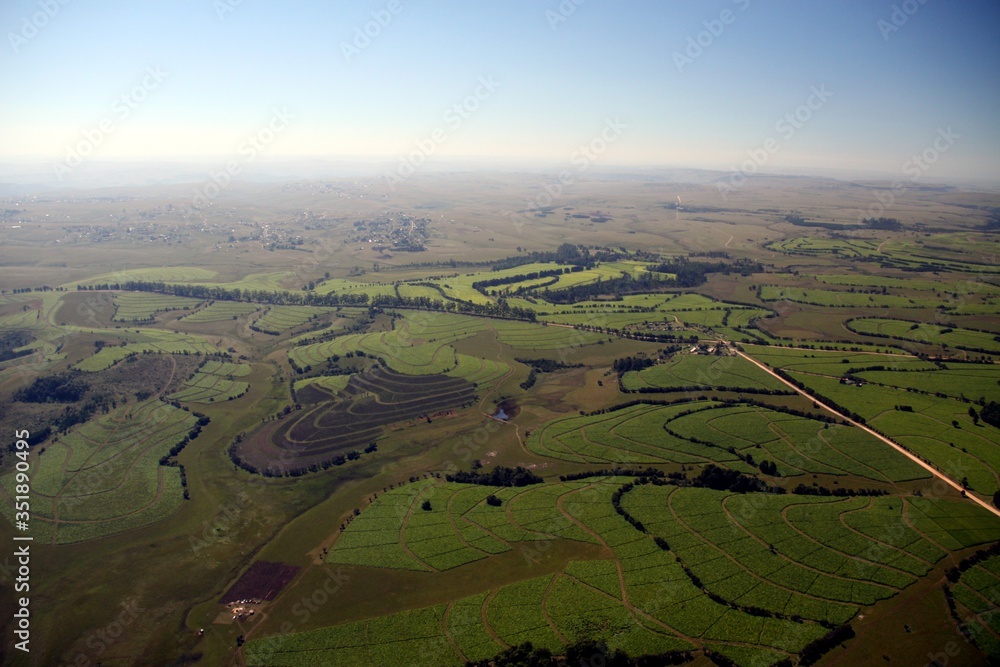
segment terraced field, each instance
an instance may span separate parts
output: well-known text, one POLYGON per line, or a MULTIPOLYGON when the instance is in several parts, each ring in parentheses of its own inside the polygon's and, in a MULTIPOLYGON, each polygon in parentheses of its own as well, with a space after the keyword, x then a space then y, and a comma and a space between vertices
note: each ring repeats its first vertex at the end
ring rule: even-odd
POLYGON ((126 334, 122 336, 135 340, 118 346, 105 346, 93 355, 76 364, 76 369, 88 372, 98 372, 104 370, 133 355, 150 353, 155 354, 213 354, 218 352, 218 348, 203 337, 149 328, 140 330, 134 334, 126 334))
POLYGON ((248 470, 279 475, 295 471, 315 470, 341 464, 380 437, 384 426, 394 422, 430 416, 438 412, 471 404, 475 400, 474 386, 465 380, 441 375, 412 376, 399 374, 383 367, 351 376, 344 389, 336 393, 332 399, 301 400, 309 405, 282 419, 267 422, 245 439, 234 444, 229 452, 234 460, 248 470))
POLYGON ((254 327, 260 331, 274 335, 278 335, 287 330, 304 324, 320 316, 333 311, 334 309, 309 306, 271 306, 266 309, 265 314, 254 322, 254 327))
POLYGON ((184 322, 201 323, 210 323, 234 320, 239 317, 257 312, 262 307, 255 304, 230 301, 215 301, 210 303, 205 307, 183 318, 184 322))
MULTIPOLYGON (((31 460, 33 537, 55 544, 64 544, 99 538, 148 525, 174 513, 184 501, 179 468, 159 465, 159 460, 188 437, 199 420, 193 414, 153 399, 141 403, 120 406, 111 413, 87 422, 48 444, 42 454, 35 453, 31 460)), ((12 472, 0 481, 4 494, 14 496, 14 476, 12 472)), ((5 502, 2 506, 7 513, 13 506, 5 502)))
POLYGON ((928 477, 926 472, 895 451, 859 429, 826 423, 751 405, 729 405, 708 401, 693 401, 664 406, 641 403, 607 413, 590 416, 568 417, 549 422, 529 435, 527 445, 536 454, 569 461, 615 465, 668 463, 699 464, 714 463, 749 472, 765 460, 775 463, 780 476, 822 473, 863 477, 883 482, 897 482, 928 477))
POLYGON ((115 294, 114 299, 116 310, 113 320, 119 322, 146 322, 151 320, 155 314, 162 312, 193 309, 200 304, 202 300, 143 292, 126 292, 115 294))
POLYGON ((185 380, 185 388, 170 395, 170 399, 192 403, 211 403, 236 399, 244 395, 249 389, 249 383, 238 378, 245 378, 250 375, 251 369, 249 365, 212 360, 206 360, 193 376, 185 380))

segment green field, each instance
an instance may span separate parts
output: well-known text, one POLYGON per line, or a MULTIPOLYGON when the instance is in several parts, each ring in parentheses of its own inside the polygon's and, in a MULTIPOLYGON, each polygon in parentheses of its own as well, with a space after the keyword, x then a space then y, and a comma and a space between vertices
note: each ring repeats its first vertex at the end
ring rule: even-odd
POLYGON ((156 313, 179 310, 192 310, 202 302, 200 300, 142 292, 116 293, 114 298, 116 309, 114 320, 120 322, 143 322, 150 321, 156 313))
POLYGON ((185 381, 185 388, 168 396, 169 399, 192 403, 211 403, 236 399, 244 395, 249 389, 249 382, 237 378, 245 378, 250 375, 251 369, 249 365, 211 360, 206 360, 196 373, 185 381))
POLYGON ((938 324, 930 324, 903 320, 879 318, 858 318, 852 320, 846 325, 850 330, 861 334, 874 335, 906 341, 953 348, 977 352, 1000 353, 1000 342, 995 334, 981 331, 975 331, 938 324))
POLYGON ((668 391, 687 390, 708 390, 726 388, 737 390, 789 392, 786 385, 743 358, 736 356, 724 356, 677 354, 665 363, 655 365, 640 371, 628 371, 622 378, 622 387, 628 391, 659 389, 668 391))
POLYGON ((273 306, 266 308, 262 316, 255 320, 254 327, 263 332, 275 335, 281 334, 289 329, 300 326, 332 311, 334 309, 308 306, 273 306))
POLYGON ((825 423, 758 407, 699 401, 666 406, 639 404, 604 414, 557 419, 532 432, 528 439, 528 448, 541 455, 580 463, 625 464, 679 463, 684 464, 714 463, 745 471, 752 471, 764 460, 773 461, 782 477, 814 473, 863 477, 883 482, 896 482, 927 477, 924 471, 887 446, 859 429, 825 423))
MULTIPOLYGON (((57 545, 99 538, 144 526, 163 519, 176 512, 184 501, 179 468, 159 465, 159 460, 184 439, 196 424, 196 416, 153 399, 141 403, 122 406, 106 415, 75 428, 47 446, 43 454, 35 454, 32 459, 32 534, 37 539, 57 545)), ((5 494, 12 498, 14 487, 13 475, 6 475, 0 481, 5 494)))
POLYGON ((183 318, 185 322, 200 323, 210 323, 234 320, 239 317, 257 312, 261 307, 255 304, 227 301, 216 301, 210 303, 205 307, 183 318))
POLYGON ((1000 660, 1000 557, 992 556, 978 563, 961 573, 959 580, 951 588, 951 593, 956 604, 956 612, 977 645, 994 661, 1000 660))

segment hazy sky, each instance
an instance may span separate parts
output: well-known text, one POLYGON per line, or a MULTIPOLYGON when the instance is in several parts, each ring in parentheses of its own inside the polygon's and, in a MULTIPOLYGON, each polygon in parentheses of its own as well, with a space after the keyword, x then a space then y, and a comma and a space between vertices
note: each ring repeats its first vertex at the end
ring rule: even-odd
POLYGON ((927 150, 926 178, 999 177, 1000 168, 1000 4, 994 0, 713 0, 575 0, 274 1, 270 0, 5 0, 0 7, 5 42, 0 46, 0 159, 32 156, 72 166, 76 161, 129 157, 181 159, 197 156, 246 162, 261 156, 378 157, 432 163, 467 157, 572 164, 581 146, 594 145, 594 159, 608 165, 659 165, 751 169, 751 158, 770 172, 803 168, 876 170, 903 176, 910 158, 927 150))

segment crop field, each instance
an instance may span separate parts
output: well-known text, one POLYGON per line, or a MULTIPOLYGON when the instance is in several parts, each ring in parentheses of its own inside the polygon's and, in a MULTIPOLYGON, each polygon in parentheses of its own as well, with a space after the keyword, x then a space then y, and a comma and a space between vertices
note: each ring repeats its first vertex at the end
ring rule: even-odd
POLYGON ((106 369, 131 356, 141 354, 212 354, 218 352, 217 348, 202 337, 149 328, 138 330, 140 333, 128 335, 135 341, 116 346, 105 346, 96 353, 77 364, 74 368, 88 372, 98 372, 106 369))
POLYGON ((600 334, 560 327, 509 321, 490 322, 490 327, 495 331, 500 342, 518 350, 544 350, 563 349, 594 344, 608 338, 600 334))
POLYGON ((886 337, 904 341, 935 345, 977 352, 1000 353, 1000 341, 996 340, 997 336, 992 333, 956 328, 939 324, 927 324, 905 320, 877 318, 857 318, 850 321, 846 326, 856 333, 886 337))
POLYGON ((322 389, 329 393, 334 395, 346 388, 351 375, 337 375, 333 376, 318 376, 300 380, 296 380, 294 386, 296 393, 307 387, 317 387, 322 389))
POLYGON ((331 462, 343 463, 346 456, 376 441, 382 435, 382 427, 395 422, 430 416, 438 412, 471 404, 475 397, 473 385, 462 379, 439 375, 412 376, 398 374, 388 369, 378 368, 368 372, 352 375, 344 388, 336 394, 336 400, 322 400, 280 420, 267 422, 233 447, 232 458, 251 471, 272 471, 276 474, 329 467, 331 462))
MULTIPOLYGON (((969 404, 959 399, 967 391, 966 400, 973 399, 976 387, 989 386, 980 379, 960 390, 961 379, 951 371, 909 356, 859 355, 844 357, 839 365, 834 361, 841 353, 819 352, 746 346, 755 357, 768 364, 786 370, 792 378, 829 400, 858 415, 870 425, 895 440, 957 480, 966 480, 969 488, 988 497, 1000 488, 1000 430, 975 421, 969 412, 969 404), (864 369, 872 367, 897 370, 879 371, 874 383, 845 383, 843 379, 849 369, 854 373, 874 373, 864 369), (913 382, 936 373, 943 373, 934 393, 918 391, 913 382), (900 378, 900 385, 894 385, 895 378, 900 378)), ((987 373, 991 367, 981 366, 987 373)))
POLYGON ((951 587, 951 594, 956 604, 956 612, 977 645, 994 661, 1000 660, 1000 556, 992 556, 978 563, 961 573, 960 580, 951 587))
POLYGON ((501 489, 474 485, 422 480, 385 492, 349 526, 330 551, 327 562, 343 564, 371 564, 381 567, 438 571, 446 570, 511 550, 519 542, 534 542, 561 538, 593 543, 594 539, 556 508, 558 497, 583 487, 583 483, 572 483, 501 489), (503 505, 496 508, 486 503, 486 497, 492 493, 501 498, 503 505), (397 554, 387 560, 377 553, 387 549, 397 554), (430 510, 421 508, 425 501, 430 502, 430 510))
POLYGON ((940 300, 922 296, 909 297, 884 294, 800 288, 771 285, 765 285, 760 287, 760 299, 766 302, 781 301, 789 301, 828 307, 851 308, 932 308, 939 304, 940 300))
POLYGON ((1000 391, 1000 370, 997 366, 973 363, 949 363, 942 368, 909 372, 887 371, 861 371, 854 375, 869 383, 932 394, 943 394, 955 398, 982 401, 992 400, 1000 391))
MULTIPOLYGON (((741 605, 766 609, 772 613, 843 624, 858 612, 858 608, 892 596, 913 583, 934 564, 914 557, 907 551, 885 544, 875 543, 872 538, 839 523, 840 515, 848 513, 858 521, 872 525, 877 519, 865 516, 867 499, 841 499, 762 494, 738 494, 702 489, 640 486, 624 497, 621 505, 651 533, 665 540, 679 560, 713 593, 741 605), (822 528, 833 527, 834 535, 824 535, 822 528)), ((980 511, 978 517, 984 521, 984 536, 1000 534, 1000 521, 980 511)), ((908 545, 914 550, 933 551, 935 532, 908 545)), ((885 521, 883 531, 897 531, 895 526, 885 521)), ((949 529, 948 536, 954 536, 960 529, 949 529)))
POLYGON ((273 306, 267 308, 264 314, 253 323, 255 327, 266 333, 277 335, 287 330, 304 324, 332 311, 334 309, 308 306, 273 306))
MULTIPOLYGON (((389 367, 398 372, 415 375, 435 374, 458 370, 457 353, 450 343, 469 337, 487 328, 483 319, 440 313, 427 313, 417 312, 407 314, 395 321, 393 330, 388 332, 344 335, 328 341, 292 348, 288 356, 301 368, 323 364, 335 355, 342 357, 359 351, 367 355, 383 359, 389 367)), ((467 359, 459 373, 473 372, 467 359)))
POLYGON ((724 356, 676 354, 669 361, 638 371, 629 371, 622 378, 622 387, 629 391, 647 389, 676 390, 706 390, 726 388, 734 390, 756 390, 789 393, 787 386, 753 364, 738 356, 724 356))
POLYGON ((971 295, 984 295, 1000 293, 1000 287, 989 283, 970 280, 958 280, 949 282, 871 275, 849 274, 847 275, 815 275, 816 280, 825 284, 877 288, 887 288, 971 295))
POLYGON ((891 240, 884 243, 867 239, 827 239, 816 237, 799 237, 773 242, 766 246, 776 251, 794 255, 829 256, 839 259, 877 260, 884 265, 932 270, 945 270, 970 273, 998 273, 1000 269, 989 260, 997 255, 996 241, 983 235, 937 234, 926 241, 909 239, 891 240))
POLYGON ((142 292, 115 293, 114 300, 116 308, 114 320, 118 322, 143 322, 150 321, 155 314, 162 312, 194 309, 202 302, 197 299, 164 295, 142 292))
POLYGON ((739 470, 754 471, 756 465, 765 460, 773 461, 782 477, 808 473, 857 476, 884 482, 897 482, 928 477, 926 472, 889 447, 859 429, 825 423, 758 407, 741 405, 731 406, 703 401, 666 406, 639 404, 612 412, 592 416, 568 417, 553 421, 532 432, 527 440, 529 448, 540 455, 582 463, 633 464, 671 463, 689 464, 714 462, 739 470))
MULTIPOLYGON (((894 595, 915 579, 886 563, 897 561, 923 573, 930 565, 892 547, 867 558, 871 539, 850 531, 839 550, 823 549, 782 517, 782 508, 821 506, 833 520, 846 509, 842 500, 789 498, 779 505, 766 496, 764 508, 745 526, 728 517, 721 505, 744 497, 705 490, 639 486, 622 497, 626 511, 644 514, 643 524, 670 532, 680 545, 666 552, 615 512, 610 496, 625 480, 618 478, 532 487, 528 490, 490 488, 423 480, 384 493, 348 527, 332 548, 328 562, 395 568, 418 568, 411 545, 426 542, 428 553, 447 548, 460 553, 478 539, 467 528, 489 524, 490 539, 523 525, 532 512, 553 504, 528 502, 533 495, 559 498, 566 526, 570 517, 588 527, 584 536, 611 549, 613 560, 571 561, 562 571, 503 585, 445 604, 302 633, 251 640, 248 646, 248 665, 339 664, 388 665, 385 651, 392 642, 430 642, 432 637, 451 639, 432 648, 433 665, 451 665, 496 654, 498 645, 515 645, 525 641, 557 651, 565 643, 590 638, 635 655, 706 647, 732 657, 739 665, 767 665, 794 654, 828 631, 814 619, 846 621, 858 611, 854 599, 894 595), (737 567, 726 549, 739 548, 720 539, 723 524, 743 533, 740 555, 752 552, 781 561, 785 566, 768 568, 765 575, 754 575, 737 567), (710 572, 709 562, 720 568, 724 560, 753 583, 741 590, 732 573, 696 585, 693 568, 710 572), (757 543, 754 534, 774 522, 789 534, 775 544, 776 555, 757 543), (804 548, 817 553, 812 561, 832 572, 793 564, 787 554, 804 548), (681 523, 690 521, 710 530, 704 550, 687 545, 687 540, 704 540, 681 523), (719 500, 719 515, 699 515, 702 492, 719 500), (670 503, 671 494, 684 495, 682 519, 677 520, 670 503), (764 605, 778 609, 768 617, 749 614, 743 609, 764 605), (483 499, 492 491, 511 509, 487 506, 483 499), (463 518, 488 511, 496 517, 488 521, 463 523, 463 518), (711 599, 700 586, 727 592, 711 599), (432 510, 419 509, 423 500, 430 500, 432 510), (697 564, 689 567, 680 552, 697 564)), ((499 552, 486 550, 478 558, 488 558, 499 552)))
MULTIPOLYGON (((159 460, 184 439, 196 424, 196 416, 151 398, 146 402, 121 406, 108 414, 75 428, 46 447, 44 454, 36 454, 31 461, 33 530, 35 536, 56 545, 95 539, 151 524, 174 513, 184 501, 179 468, 159 465, 159 460)), ((0 483, 8 497, 13 497, 14 482, 12 474, 3 477, 0 483)))
POLYGON ((90 285, 123 283, 129 281, 148 281, 174 283, 182 283, 206 281, 211 280, 218 274, 214 271, 200 267, 154 267, 148 268, 129 269, 100 275, 95 277, 65 285, 69 288, 75 289, 77 285, 90 286, 90 285))
POLYGON ((244 395, 249 389, 249 383, 237 378, 244 378, 250 375, 251 369, 249 365, 211 360, 206 360, 194 375, 185 381, 185 388, 169 396, 170 399, 192 403, 211 403, 236 399, 244 395))
POLYGON ((228 301, 213 301, 203 308, 183 318, 184 322, 201 323, 210 323, 234 320, 239 317, 257 312, 262 307, 256 304, 228 301))
POLYGON ((989 496, 999 489, 998 476, 1000 469, 1000 431, 984 424, 975 425, 968 412, 969 405, 960 401, 884 386, 868 384, 861 386, 844 385, 832 378, 792 373, 793 377, 803 382, 818 393, 861 415, 868 423, 958 480, 966 478, 970 489, 989 496), (907 409, 895 409, 898 404, 907 409))

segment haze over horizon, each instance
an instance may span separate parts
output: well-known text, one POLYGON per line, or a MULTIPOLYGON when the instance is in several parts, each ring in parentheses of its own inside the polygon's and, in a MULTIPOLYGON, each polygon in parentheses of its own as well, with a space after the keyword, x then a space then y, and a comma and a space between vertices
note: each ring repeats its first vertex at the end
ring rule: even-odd
POLYGON ((291 158, 436 170, 450 164, 571 165, 580 160, 602 168, 671 166, 750 173, 883 174, 888 178, 996 181, 1000 172, 1000 90, 992 81, 1000 66, 1000 6, 983 0, 955 5, 924 0, 867 4, 800 2, 791 7, 761 0, 730 0, 648 7, 632 2, 608 5, 580 0, 490 3, 377 1, 337 5, 224 0, 138 6, 116 0, 98 5, 16 0, 0 8, 6 44, 0 51, 0 81, 11 94, 0 113, 0 162, 37 164, 68 186, 90 166, 118 161, 223 164, 236 160, 242 176, 291 158))

